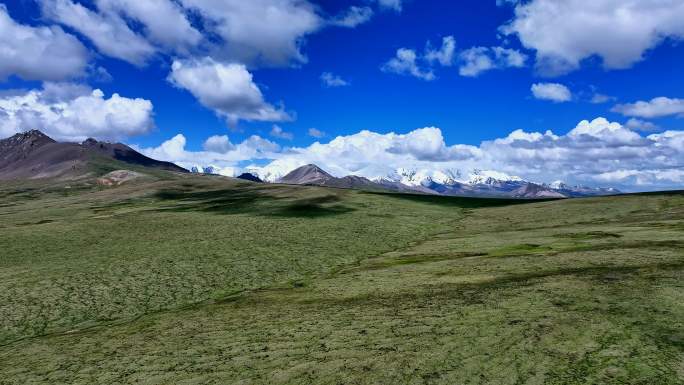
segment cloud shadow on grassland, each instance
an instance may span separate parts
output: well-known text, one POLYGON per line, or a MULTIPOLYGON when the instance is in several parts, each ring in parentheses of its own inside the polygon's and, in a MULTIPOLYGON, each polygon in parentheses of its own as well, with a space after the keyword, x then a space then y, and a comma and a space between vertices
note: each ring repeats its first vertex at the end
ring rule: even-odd
POLYGON ((331 216, 352 212, 354 208, 341 204, 339 196, 329 195, 310 197, 304 197, 296 199, 267 194, 257 190, 243 189, 223 189, 208 191, 164 190, 155 194, 155 198, 172 204, 158 209, 166 212, 170 211, 183 212, 196 211, 220 214, 251 214, 276 217, 313 218, 331 216))

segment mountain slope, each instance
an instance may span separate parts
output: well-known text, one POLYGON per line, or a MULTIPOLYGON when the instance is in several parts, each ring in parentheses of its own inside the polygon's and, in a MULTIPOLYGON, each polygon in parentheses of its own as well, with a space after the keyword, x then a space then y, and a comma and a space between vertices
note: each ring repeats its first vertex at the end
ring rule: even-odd
POLYGON ((389 175, 371 180, 360 176, 351 175, 340 178, 335 177, 314 164, 308 164, 292 171, 277 181, 281 183, 325 186, 329 187, 383 190, 398 192, 417 193, 467 197, 516 198, 562 198, 607 195, 613 195, 621 192, 614 189, 600 189, 578 186, 572 187, 560 182, 547 185, 526 181, 521 178, 494 171, 473 170, 466 178, 461 178, 462 173, 449 171, 432 173, 422 170, 399 169, 389 175))
POLYGON ((67 178, 76 178, 88 174, 98 159, 107 159, 144 167, 177 172, 188 172, 184 169, 169 162, 156 161, 141 154, 129 147, 119 143, 113 144, 89 139, 82 143, 64 143, 55 141, 38 130, 33 130, 17 134, 9 138, 0 140, 0 180, 21 179, 36 179, 56 177, 67 178))
MULTIPOLYGON (((374 182, 364 177, 350 175, 340 178, 335 177, 313 164, 310 164, 297 168, 278 180, 278 183, 305 185, 314 185, 328 187, 353 189, 370 190, 400 191, 400 189, 394 186, 385 185, 374 182)), ((407 187, 405 191, 414 191, 407 187)))
POLYGON ((292 171, 280 179, 279 182, 286 184, 320 185, 335 178, 334 177, 317 166, 309 163, 308 165, 302 166, 292 171))
POLYGON ((245 180, 258 183, 264 183, 259 177, 253 174, 249 173, 243 173, 238 176, 235 178, 245 180))

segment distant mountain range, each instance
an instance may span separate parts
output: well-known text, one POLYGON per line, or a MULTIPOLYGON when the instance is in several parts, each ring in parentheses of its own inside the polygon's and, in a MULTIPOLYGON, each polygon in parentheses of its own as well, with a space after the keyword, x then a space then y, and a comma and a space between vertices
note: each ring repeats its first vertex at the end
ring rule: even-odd
MULTIPOLYGON (((594 188, 583 186, 570 186, 560 181, 549 184, 536 183, 495 171, 475 170, 465 174, 457 170, 437 171, 398 169, 386 175, 370 178, 354 175, 336 177, 312 163, 300 167, 282 176, 272 174, 262 169, 253 169, 236 177, 248 181, 322 186, 340 188, 403 192, 457 196, 527 198, 556 198, 593 196, 619 194, 619 190, 608 188, 594 188)), ((50 178, 56 177, 73 178, 91 174, 98 169, 96 165, 107 164, 108 172, 114 167, 136 166, 176 172, 189 171, 172 163, 154 160, 121 143, 100 142, 94 139, 88 139, 81 143, 64 143, 56 141, 37 130, 31 130, 0 141, 0 180, 50 178)), ((203 167, 192 167, 190 171, 195 173, 218 174, 222 169, 213 166, 203 167)))
POLYGON ((94 139, 88 139, 81 143, 68 143, 58 142, 37 130, 31 130, 0 140, 0 180, 51 178, 55 177, 72 178, 83 176, 92 172, 94 163, 98 160, 110 161, 163 170, 179 172, 189 172, 173 163, 154 160, 139 153, 126 145, 119 143, 100 142, 94 139))
MULTIPOLYGON (((610 188, 594 188, 583 186, 570 186, 559 181, 549 184, 542 184, 526 181, 521 178, 494 171, 474 170, 465 177, 459 172, 445 172, 441 171, 430 173, 406 169, 398 169, 386 176, 369 179, 364 177, 351 175, 339 178, 332 175, 314 164, 309 164, 300 167, 281 177, 266 173, 259 169, 252 171, 251 175, 267 182, 276 183, 325 186, 329 187, 407 192, 456 196, 525 198, 556 198, 579 197, 620 194, 618 190, 610 188)), ((219 172, 217 167, 206 167, 201 169, 206 173, 219 172)), ((199 169, 193 167, 193 172, 199 169)))
MULTIPOLYGON (((266 168, 247 169, 248 172, 266 182, 274 183, 307 184, 347 188, 379 189, 395 191, 458 196, 493 197, 547 198, 556 197, 581 197, 620 194, 619 190, 611 188, 594 188, 586 186, 572 186, 560 181, 548 184, 529 181, 497 171, 476 169, 465 173, 459 170, 422 170, 399 168, 385 175, 377 176, 371 178, 353 175, 341 178, 335 177, 315 165, 311 164, 300 167, 285 175, 273 172, 266 168)), ((215 166, 200 167, 195 165, 190 171, 230 176, 233 169, 225 169, 215 166)))

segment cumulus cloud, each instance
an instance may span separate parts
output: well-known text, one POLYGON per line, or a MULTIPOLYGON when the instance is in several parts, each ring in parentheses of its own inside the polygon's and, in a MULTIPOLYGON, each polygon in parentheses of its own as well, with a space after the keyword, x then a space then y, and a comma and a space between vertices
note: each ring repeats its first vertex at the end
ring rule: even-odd
POLYGON ((0 136, 5 137, 15 133, 33 129, 43 130, 47 135, 59 140, 81 141, 89 137, 108 140, 119 140, 148 132, 154 127, 152 103, 148 100, 137 98, 133 99, 114 94, 107 99, 102 91, 98 89, 92 90, 84 86, 69 84, 46 84, 43 89, 15 93, 0 97, 0 136))
POLYGON ((333 18, 330 22, 331 25, 350 28, 353 28, 361 24, 368 22, 372 18, 373 14, 373 10, 369 7, 365 7, 351 6, 343 13, 333 18))
POLYGON ((308 131, 308 135, 314 138, 320 139, 326 136, 326 133, 318 129, 314 128, 309 128, 308 131))
POLYGON ((488 70, 510 68, 520 68, 526 66, 527 55, 517 50, 501 47, 472 47, 457 54, 456 42, 453 36, 444 36, 440 48, 434 48, 428 40, 422 55, 412 49, 404 48, 397 50, 395 57, 386 62, 381 68, 384 72, 388 72, 405 75, 410 75, 427 81, 436 79, 434 71, 437 66, 450 67, 458 60, 459 64, 459 72, 460 76, 475 77, 488 70))
POLYGON ((273 125, 269 135, 275 138, 277 138, 287 140, 292 140, 295 136, 290 132, 285 131, 283 128, 277 125, 273 125))
POLYGON ((486 71, 511 67, 518 68, 524 67, 527 60, 527 56, 519 51, 514 49, 510 49, 501 47, 474 47, 465 50, 458 55, 461 62, 459 72, 460 76, 475 77, 486 71))
MULTIPOLYGON (((69 0, 39 0, 43 17, 74 29, 92 41, 99 51, 105 55, 121 59, 140 66, 145 64, 156 54, 210 55, 223 60, 241 62, 251 66, 284 66, 307 62, 301 50, 305 37, 326 25, 317 8, 306 0, 188 0, 98 0, 86 3, 69 0), (194 24, 201 26, 202 33, 196 28, 194 24)), ((345 16, 337 21, 339 25, 348 26, 362 22, 371 8, 352 7, 345 16)))
POLYGON ((98 7, 106 14, 117 13, 133 19, 143 24, 147 36, 153 41, 173 50, 181 51, 198 44, 202 37, 199 31, 194 28, 189 21, 184 11, 176 2, 169 0, 148 0, 144 1, 134 0, 97 0, 98 7))
POLYGON ((142 36, 130 29, 124 19, 115 13, 101 14, 82 5, 68 0, 42 0, 41 5, 43 15, 47 18, 74 29, 89 39, 97 48, 100 52, 108 56, 120 59, 139 66, 143 65, 156 51, 155 47, 142 36))
POLYGON ((572 94, 570 90, 565 86, 561 84, 557 83, 536 83, 531 86, 531 90, 533 95, 536 99, 552 101, 558 103, 567 102, 572 99, 572 94))
POLYGON ((279 66, 306 62, 306 58, 300 49, 305 37, 321 28, 325 23, 318 13, 316 7, 304 0, 180 0, 185 7, 198 13, 204 21, 204 26, 222 40, 214 47, 213 57, 238 61, 252 65, 272 65, 279 66))
POLYGON ((426 48, 425 58, 429 63, 437 62, 443 66, 451 66, 453 63, 456 46, 455 38, 452 36, 444 36, 443 39, 441 48, 437 49, 433 49, 428 41, 426 48))
POLYGON ((436 79, 432 69, 426 68, 421 68, 418 63, 418 57, 415 51, 407 48, 401 48, 396 51, 395 56, 383 65, 380 67, 383 72, 393 73, 401 75, 410 75, 423 80, 430 81, 436 79))
POLYGON ((505 137, 483 142, 478 146, 460 144, 450 145, 446 143, 440 129, 433 127, 417 129, 404 134, 390 133, 383 134, 366 130, 350 135, 337 137, 326 143, 316 142, 308 146, 283 149, 261 138, 253 137, 227 151, 211 151, 205 145, 205 151, 189 152, 184 149, 185 141, 177 137, 154 149, 145 149, 146 154, 189 167, 195 164, 224 166, 226 174, 248 170, 270 180, 276 179, 297 167, 310 163, 317 164, 338 177, 351 174, 373 178, 395 175, 397 169, 411 170, 418 174, 432 176, 439 179, 448 176, 466 175, 473 170, 492 170, 538 182, 550 182, 561 179, 569 183, 581 183, 593 185, 607 184, 628 191, 662 188, 681 188, 684 178, 681 166, 684 162, 684 131, 670 131, 644 136, 616 122, 611 122, 604 118, 598 118, 591 121, 584 120, 563 136, 552 131, 530 132, 515 130, 505 137), (271 159, 266 166, 251 165, 239 167, 253 159, 271 159))
POLYGON ((442 40, 442 44, 440 48, 433 48, 432 43, 428 41, 422 54, 418 54, 415 50, 406 48, 401 48, 397 50, 394 57, 380 67, 383 72, 393 73, 401 75, 409 75, 423 80, 430 81, 436 79, 433 69, 434 65, 439 65, 448 67, 453 64, 456 46, 455 40, 453 36, 445 36, 442 40))
POLYGON ((630 118, 625 125, 626 127, 633 130, 647 132, 652 131, 656 131, 661 128, 655 124, 651 122, 635 118, 630 118))
POLYGON ((5 80, 8 76, 15 75, 28 80, 60 81, 79 76, 83 73, 89 58, 86 48, 73 36, 66 33, 59 27, 33 27, 16 23, 10 16, 5 5, 0 3, 0 80, 5 80))
POLYGON ((290 115, 281 108, 277 108, 265 101, 262 92, 253 81, 252 75, 243 64, 228 64, 217 62, 210 58, 205 58, 201 60, 177 60, 173 62, 171 72, 168 77, 170 82, 180 88, 186 89, 196 97, 202 105, 211 109, 234 125, 240 120, 257 121, 286 121, 292 119, 290 115))
POLYGON ((327 87, 338 87, 349 86, 350 84, 349 82, 343 79, 339 76, 333 74, 329 72, 325 72, 321 74, 320 79, 323 85, 327 87))
POLYGON ((635 103, 627 104, 620 104, 615 106, 611 111, 619 113, 626 116, 645 118, 655 118, 675 115, 684 116, 684 99, 673 99, 665 97, 658 97, 648 101, 639 101, 635 103))
POLYGON ((170 161, 189 169, 195 166, 219 165, 229 177, 239 175, 240 169, 237 164, 244 160, 255 159, 272 159, 281 151, 281 147, 275 143, 255 135, 251 136, 238 144, 232 144, 227 136, 212 136, 205 141, 203 151, 190 151, 186 150, 187 140, 183 134, 178 134, 158 146, 148 148, 135 145, 130 146, 142 153, 155 159, 170 161))
POLYGON ((605 68, 612 69, 628 68, 643 58, 646 51, 660 44, 667 38, 684 39, 684 3, 678 0, 646 0, 634 1, 612 0, 568 0, 564 1, 548 0, 534 0, 518 3, 515 8, 515 17, 511 22, 501 27, 501 31, 506 35, 516 35, 525 47, 536 51, 537 68, 545 75, 558 75, 569 72, 578 68, 582 60, 596 56, 600 57, 605 68))
POLYGON ((202 147, 208 152, 213 152, 223 154, 227 153, 234 150, 235 146, 231 143, 227 135, 215 135, 206 139, 202 147))

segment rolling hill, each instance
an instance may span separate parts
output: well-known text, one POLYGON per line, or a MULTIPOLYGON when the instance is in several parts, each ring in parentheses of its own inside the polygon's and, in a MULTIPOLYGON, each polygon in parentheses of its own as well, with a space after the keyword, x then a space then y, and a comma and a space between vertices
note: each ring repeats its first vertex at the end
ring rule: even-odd
POLYGON ((139 153, 124 144, 101 142, 91 138, 81 143, 62 143, 56 141, 37 130, 32 130, 0 140, 0 180, 57 178, 68 179, 80 178, 92 174, 94 165, 103 161, 119 162, 120 165, 130 165, 143 167, 151 169, 178 172, 188 171, 172 163, 154 160, 139 153))
MULTIPOLYGON (((676 192, 544 201, 462 198, 421 194, 401 194, 299 185, 255 183, 237 179, 161 171, 125 183, 95 184, 88 180, 33 179, 0 183, 0 384, 191 383, 214 384, 394 383, 589 384, 682 384, 684 300, 684 193, 676 192)), ((111 178, 137 177, 133 174, 109 173, 111 178)))

